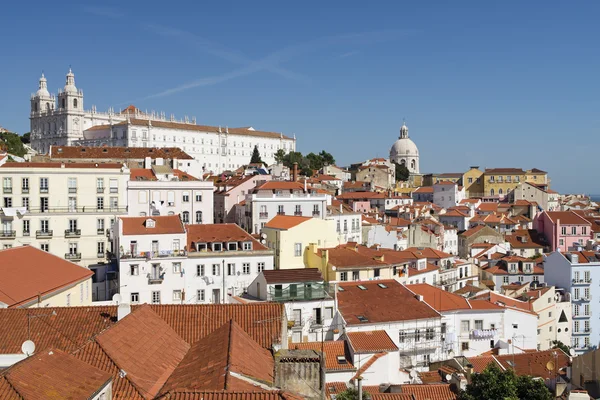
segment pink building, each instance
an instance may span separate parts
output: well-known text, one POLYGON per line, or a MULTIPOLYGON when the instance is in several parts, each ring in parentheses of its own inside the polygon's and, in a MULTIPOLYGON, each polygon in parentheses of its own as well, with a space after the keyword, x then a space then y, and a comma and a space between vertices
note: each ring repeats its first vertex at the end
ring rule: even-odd
POLYGON ((586 241, 592 238, 591 225, 589 221, 572 211, 544 211, 536 216, 534 223, 534 227, 539 233, 543 233, 547 239, 550 245, 550 251, 557 251, 566 252, 571 247, 575 245, 585 245, 586 241))
POLYGON ((235 221, 234 206, 244 200, 246 195, 259 184, 269 181, 273 178, 269 175, 250 175, 246 176, 238 176, 230 177, 224 181, 215 183, 214 204, 214 223, 231 223, 235 221))

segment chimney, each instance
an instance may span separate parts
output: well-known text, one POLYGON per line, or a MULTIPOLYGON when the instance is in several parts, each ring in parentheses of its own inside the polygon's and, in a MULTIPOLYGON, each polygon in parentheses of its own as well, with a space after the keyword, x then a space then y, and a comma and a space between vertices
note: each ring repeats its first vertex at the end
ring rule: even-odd
POLYGON ((144 168, 147 169, 151 169, 151 157, 147 156, 149 157, 145 157, 144 162, 144 168))
POLYGON ((292 176, 292 181, 297 181, 298 177, 298 163, 296 162, 295 161, 293 165, 292 176))

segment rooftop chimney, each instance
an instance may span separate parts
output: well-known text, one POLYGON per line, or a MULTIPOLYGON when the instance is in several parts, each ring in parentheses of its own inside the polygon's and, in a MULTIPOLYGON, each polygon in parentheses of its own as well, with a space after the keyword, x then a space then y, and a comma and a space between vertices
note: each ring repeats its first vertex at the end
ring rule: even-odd
POLYGON ((298 177, 298 163, 296 162, 295 161, 293 165, 292 176, 292 181, 297 181, 298 177))

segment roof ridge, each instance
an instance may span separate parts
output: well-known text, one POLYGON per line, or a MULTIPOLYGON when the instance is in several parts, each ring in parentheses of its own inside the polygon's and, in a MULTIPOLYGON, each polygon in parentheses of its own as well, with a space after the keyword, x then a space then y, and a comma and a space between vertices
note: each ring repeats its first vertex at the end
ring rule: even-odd
POLYGON ((224 389, 228 391, 229 380, 230 376, 231 352, 231 348, 233 332, 233 319, 230 319, 228 323, 228 328, 229 332, 228 337, 227 349, 226 370, 224 380, 225 380, 224 385, 224 389))

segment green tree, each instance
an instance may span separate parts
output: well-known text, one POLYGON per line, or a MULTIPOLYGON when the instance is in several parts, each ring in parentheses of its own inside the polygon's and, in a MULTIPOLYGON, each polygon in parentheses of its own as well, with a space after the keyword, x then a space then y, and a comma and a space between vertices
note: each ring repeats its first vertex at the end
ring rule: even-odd
POLYGON ((396 181, 407 181, 409 177, 409 172, 408 168, 404 165, 394 162, 395 166, 395 177, 396 181))
POLYGON ((282 149, 278 149, 274 156, 275 161, 280 164, 284 162, 286 154, 284 150, 282 149))
POLYGON ((471 383, 467 385, 466 389, 460 392, 458 399, 463 400, 497 399, 500 400, 552 400, 552 395, 541 380, 535 380, 530 376, 521 376, 517 377, 512 369, 503 371, 495 364, 491 364, 486 367, 482 373, 473 374, 471 378, 471 383))
POLYGON ((21 137, 21 140, 23 144, 29 144, 30 142, 30 132, 26 132, 28 133, 24 133, 21 137))
MULTIPOLYGON (((341 392, 335 396, 336 400, 358 400, 359 396, 358 389, 352 387, 348 387, 345 391, 341 392)), ((363 390, 362 396, 363 400, 370 400, 370 395, 363 390)))
POLYGON ((570 355, 570 348, 561 341, 555 340, 551 342, 553 343, 552 344, 554 349, 560 349, 568 355, 569 353, 570 355))
POLYGON ((261 163, 259 164, 264 164, 262 160, 257 146, 255 146, 251 157, 250 163, 252 164, 256 164, 261 163))
POLYGON ((319 157, 321 158, 323 166, 333 165, 335 164, 335 160, 333 156, 329 153, 324 150, 323 150, 319 153, 319 157))
POLYGON ((3 132, 5 133, 0 133, 0 150, 4 150, 11 154, 16 156, 23 157, 26 153, 26 151, 21 140, 20 136, 15 133, 7 132, 3 132))
POLYGON ((294 163, 298 163, 300 167, 303 162, 304 158, 300 152, 289 152, 289 153, 285 155, 283 162, 284 165, 289 168, 292 169, 294 163))
POLYGON ((321 157, 318 155, 311 152, 311 153, 307 154, 305 158, 308 162, 309 167, 313 170, 317 170, 321 169, 323 165, 323 161, 321 157))

